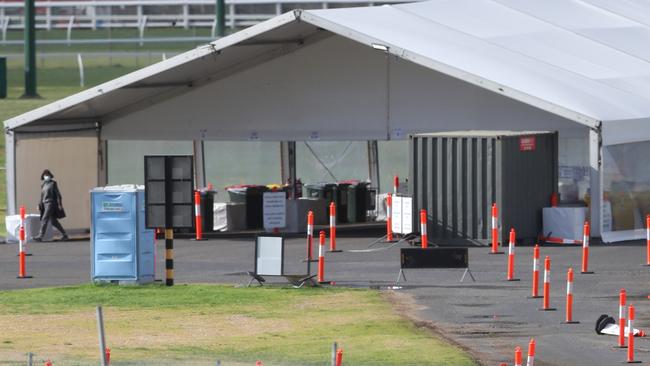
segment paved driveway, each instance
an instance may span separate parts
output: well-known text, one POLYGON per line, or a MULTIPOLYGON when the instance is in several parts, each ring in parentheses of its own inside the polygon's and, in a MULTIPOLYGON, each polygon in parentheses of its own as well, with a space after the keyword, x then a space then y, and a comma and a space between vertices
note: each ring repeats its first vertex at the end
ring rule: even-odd
MULTIPOLYGON (((514 346, 519 344, 525 351, 530 337, 535 337, 538 346, 536 365, 614 365, 625 360, 625 351, 613 348, 617 338, 610 336, 597 336, 594 331, 595 322, 600 314, 618 315, 618 289, 627 288, 629 301, 637 307, 637 326, 650 331, 650 285, 650 267, 641 266, 645 259, 645 246, 640 243, 612 246, 592 246, 590 266, 596 274, 580 275, 580 247, 542 247, 542 260, 547 254, 552 258, 551 305, 559 310, 552 312, 539 311, 541 299, 529 299, 532 264, 532 247, 517 247, 516 275, 521 282, 505 282, 506 255, 488 255, 486 248, 470 248, 471 269, 478 282, 458 283, 463 270, 406 270, 407 282, 397 291, 413 295, 419 309, 410 315, 428 320, 448 337, 467 347, 486 365, 494 365, 501 361, 511 363, 514 346), (566 271, 570 265, 576 270, 574 289, 575 296, 574 317, 581 324, 563 325, 566 271)), ((32 244, 29 250, 35 254, 28 258, 28 272, 36 278, 19 280, 15 278, 17 271, 16 245, 0 245, 0 289, 11 289, 85 283, 90 279, 89 242, 77 242, 32 244)), ((176 282, 181 283, 244 283, 248 280, 244 272, 253 268, 253 242, 249 239, 216 239, 202 242, 176 240, 176 282)), ((346 252, 326 254, 326 277, 342 286, 378 286, 383 289, 395 282, 399 268, 398 248, 368 252, 348 252, 366 248, 373 238, 339 238, 338 247, 346 252)), ((286 272, 306 273, 305 263, 300 260, 305 256, 304 239, 288 239, 286 250, 286 272)), ((637 359, 650 363, 650 339, 637 339, 637 359)), ((162 277, 163 242, 159 240, 157 277, 162 277)), ((283 281, 271 278, 270 282, 283 281)))

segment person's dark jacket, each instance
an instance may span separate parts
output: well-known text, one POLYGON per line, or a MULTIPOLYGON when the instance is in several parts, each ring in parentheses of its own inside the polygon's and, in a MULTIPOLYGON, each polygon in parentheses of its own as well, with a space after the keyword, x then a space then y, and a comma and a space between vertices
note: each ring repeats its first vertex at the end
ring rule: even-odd
POLYGON ((62 206, 62 199, 61 194, 58 188, 56 181, 52 180, 48 181, 43 181, 41 188, 41 198, 39 204, 39 208, 41 219, 45 209, 45 205, 53 205, 57 209, 62 206))

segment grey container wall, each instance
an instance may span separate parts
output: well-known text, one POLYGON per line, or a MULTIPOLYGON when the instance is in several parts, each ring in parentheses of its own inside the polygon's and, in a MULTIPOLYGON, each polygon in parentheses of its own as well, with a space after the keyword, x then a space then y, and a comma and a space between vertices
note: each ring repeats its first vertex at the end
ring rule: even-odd
POLYGON ((410 156, 409 189, 413 196, 413 227, 419 229, 419 209, 427 209, 427 228, 429 240, 434 243, 447 244, 488 243, 491 239, 491 206, 494 201, 499 207, 500 243, 507 243, 510 228, 516 228, 518 242, 530 243, 535 241, 542 229, 542 208, 549 206, 550 197, 557 189, 558 135, 553 132, 510 132, 470 131, 412 135, 410 139, 410 156), (535 150, 521 151, 520 138, 535 137, 535 150))

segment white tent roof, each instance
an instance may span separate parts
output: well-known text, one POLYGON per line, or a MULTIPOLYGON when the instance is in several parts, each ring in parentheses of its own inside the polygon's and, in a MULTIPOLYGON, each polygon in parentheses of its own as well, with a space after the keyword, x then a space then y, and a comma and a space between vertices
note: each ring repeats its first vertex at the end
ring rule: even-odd
POLYGON ((103 120, 138 100, 166 93, 182 93, 182 89, 220 71, 228 72, 245 61, 271 52, 280 43, 298 42, 323 30, 378 48, 387 47, 390 53, 423 66, 596 129, 602 127, 604 144, 650 140, 650 41, 650 4, 644 0, 556 0, 534 1, 504 0, 433 0, 418 3, 390 6, 303 11, 289 13, 188 52, 6 121, 5 126, 11 129, 28 124, 40 125, 59 122, 103 120), (210 56, 220 53, 218 63, 210 56))

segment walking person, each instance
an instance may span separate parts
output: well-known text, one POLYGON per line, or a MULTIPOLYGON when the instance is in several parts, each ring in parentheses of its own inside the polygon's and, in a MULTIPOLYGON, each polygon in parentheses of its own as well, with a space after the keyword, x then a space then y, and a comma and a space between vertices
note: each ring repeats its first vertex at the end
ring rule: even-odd
POLYGON ((64 218, 65 214, 62 203, 62 197, 57 184, 52 173, 46 168, 41 175, 41 192, 40 201, 38 207, 40 212, 41 222, 40 230, 38 236, 34 237, 33 240, 38 241, 42 241, 48 226, 50 222, 62 235, 61 241, 65 241, 69 239, 64 229, 60 224, 59 219, 64 218))

